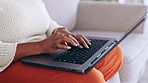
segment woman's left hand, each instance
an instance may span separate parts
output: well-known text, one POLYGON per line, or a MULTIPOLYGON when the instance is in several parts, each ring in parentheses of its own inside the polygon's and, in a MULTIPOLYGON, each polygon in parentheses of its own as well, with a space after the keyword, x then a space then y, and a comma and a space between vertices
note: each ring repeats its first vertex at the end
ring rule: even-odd
POLYGON ((85 48, 89 48, 89 45, 91 45, 90 41, 84 35, 77 35, 70 32, 69 30, 63 27, 57 29, 55 33, 62 33, 62 34, 65 34, 65 36, 66 36, 72 39, 72 40, 74 40, 76 44, 77 42, 79 48, 82 48, 85 47, 85 48), (78 41, 80 41, 80 43, 78 41), (80 43, 82 43, 80 44, 80 43))

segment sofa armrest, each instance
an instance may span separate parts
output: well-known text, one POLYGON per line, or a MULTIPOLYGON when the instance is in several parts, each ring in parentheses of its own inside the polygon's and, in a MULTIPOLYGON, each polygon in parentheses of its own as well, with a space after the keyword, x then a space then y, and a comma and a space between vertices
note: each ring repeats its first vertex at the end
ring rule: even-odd
MULTIPOLYGON (((112 31, 120 31, 124 32, 128 30, 146 11, 147 9, 147 7, 143 5, 131 5, 127 4, 109 3, 104 3, 96 1, 80 1, 80 3, 78 9, 77 20, 76 29, 81 30, 95 30, 112 31)), ((144 27, 144 23, 140 25, 138 29, 137 27, 136 33, 137 32, 143 33, 144 27)))

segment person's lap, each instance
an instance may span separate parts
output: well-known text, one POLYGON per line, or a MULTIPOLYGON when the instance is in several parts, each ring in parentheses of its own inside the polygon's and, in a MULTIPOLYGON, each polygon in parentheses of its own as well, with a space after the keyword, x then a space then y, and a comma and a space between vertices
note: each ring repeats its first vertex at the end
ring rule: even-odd
POLYGON ((117 47, 114 49, 100 62, 87 74, 80 74, 63 71, 46 68, 44 68, 32 66, 25 65, 20 62, 16 62, 10 65, 6 70, 1 73, 0 74, 0 83, 7 83, 11 82, 16 83, 50 83, 100 83, 100 82, 102 83, 108 80, 112 77, 113 77, 115 73, 119 70, 122 65, 123 61, 123 55, 120 47, 117 47))

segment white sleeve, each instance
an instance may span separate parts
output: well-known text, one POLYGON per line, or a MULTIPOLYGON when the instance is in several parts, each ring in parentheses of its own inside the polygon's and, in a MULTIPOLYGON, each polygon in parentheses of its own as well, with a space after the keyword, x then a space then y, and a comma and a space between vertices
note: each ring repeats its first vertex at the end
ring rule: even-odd
POLYGON ((51 18, 49 22, 49 27, 47 33, 48 37, 49 36, 53 33, 54 30, 62 26, 58 25, 60 24, 56 24, 58 23, 53 20, 51 18))
POLYGON ((4 43, 0 41, 0 72, 1 72, 9 66, 13 60, 16 52, 17 44, 18 43, 4 43))

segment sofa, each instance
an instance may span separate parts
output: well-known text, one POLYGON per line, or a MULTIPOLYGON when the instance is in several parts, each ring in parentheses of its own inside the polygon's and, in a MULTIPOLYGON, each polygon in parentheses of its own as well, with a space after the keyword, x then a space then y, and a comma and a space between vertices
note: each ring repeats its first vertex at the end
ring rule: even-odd
MULTIPOLYGON (((56 21, 57 21, 57 23, 66 27, 71 31, 74 33, 78 34, 82 34, 88 36, 96 36, 116 38, 119 39, 131 26, 134 23, 138 20, 143 13, 147 11, 147 7, 143 5, 135 5, 125 4, 111 3, 94 1, 90 1, 70 0, 43 0, 52 19, 56 21)), ((148 53, 148 31, 146 27, 146 22, 140 25, 136 30, 120 43, 120 45, 122 48, 124 55, 124 63, 122 68, 121 69, 108 83, 136 83, 140 82, 142 76, 145 69, 145 65, 148 58, 147 51, 148 53)))

